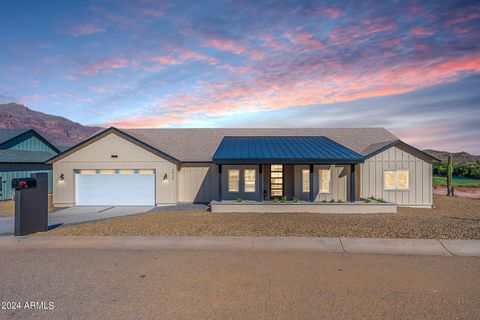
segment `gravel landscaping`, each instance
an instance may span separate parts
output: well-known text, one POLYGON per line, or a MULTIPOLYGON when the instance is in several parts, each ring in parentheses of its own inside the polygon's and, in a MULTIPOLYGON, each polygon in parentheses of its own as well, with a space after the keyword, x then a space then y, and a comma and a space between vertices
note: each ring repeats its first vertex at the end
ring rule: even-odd
POLYGON ((58 228, 39 235, 89 235, 130 236, 139 235, 176 236, 180 235, 197 236, 323 236, 402 238, 470 239, 480 239, 480 200, 476 200, 464 198, 453 198, 435 195, 434 200, 435 209, 399 208, 397 214, 325 214, 303 213, 213 213, 201 211, 154 212, 133 216, 122 217, 113 219, 58 228))
MULTIPOLYGON (((3 200, 5 201, 0 201, 0 217, 4 217, 13 216, 14 214, 14 201, 10 200, 3 200)), ((54 208, 52 203, 53 199, 53 198, 52 194, 48 194, 48 205, 49 203, 48 211, 52 213, 60 209, 62 208, 54 208)))

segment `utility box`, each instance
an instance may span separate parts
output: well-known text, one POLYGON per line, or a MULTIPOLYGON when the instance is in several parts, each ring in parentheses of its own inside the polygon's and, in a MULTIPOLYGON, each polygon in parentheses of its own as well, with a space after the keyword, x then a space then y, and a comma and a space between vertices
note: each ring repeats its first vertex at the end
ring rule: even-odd
POLYGON ((28 178, 12 179, 12 186, 15 190, 15 219, 14 236, 22 236, 34 233, 48 230, 48 173, 34 173, 28 178))

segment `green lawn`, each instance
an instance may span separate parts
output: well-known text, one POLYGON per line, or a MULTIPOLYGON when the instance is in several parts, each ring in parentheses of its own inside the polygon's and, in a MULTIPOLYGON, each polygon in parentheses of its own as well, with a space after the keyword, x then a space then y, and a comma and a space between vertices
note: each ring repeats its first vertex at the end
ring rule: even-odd
MULTIPOLYGON (((454 187, 458 186, 467 187, 476 187, 480 188, 480 180, 463 178, 454 178, 453 181, 453 185, 454 187)), ((446 177, 434 176, 433 179, 433 185, 436 186, 445 186, 447 185, 447 181, 446 177)))

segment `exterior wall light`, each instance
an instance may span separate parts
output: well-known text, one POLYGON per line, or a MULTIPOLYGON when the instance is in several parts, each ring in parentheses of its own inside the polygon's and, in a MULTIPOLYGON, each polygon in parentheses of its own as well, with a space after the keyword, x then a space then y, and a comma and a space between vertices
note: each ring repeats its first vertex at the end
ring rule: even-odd
POLYGON ((59 179, 59 181, 64 181, 64 174, 62 174, 64 173, 60 174, 59 179))
POLYGON ((169 184, 168 177, 167 173, 165 173, 163 177, 162 184, 169 184))

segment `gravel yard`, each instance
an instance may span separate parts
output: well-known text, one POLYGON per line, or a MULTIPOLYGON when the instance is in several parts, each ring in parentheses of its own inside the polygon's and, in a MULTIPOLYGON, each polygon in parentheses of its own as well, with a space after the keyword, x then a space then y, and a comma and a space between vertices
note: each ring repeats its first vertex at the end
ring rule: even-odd
MULTIPOLYGON (((13 216, 14 214, 14 201, 10 200, 6 200, 4 201, 0 201, 0 217, 4 217, 13 216)), ((48 202, 49 206, 48 211, 50 212, 54 212, 60 209, 61 208, 54 208, 52 202, 53 198, 52 194, 48 194, 48 202)))
POLYGON ((119 236, 150 235, 176 236, 180 235, 197 236, 311 236, 374 237, 393 238, 480 239, 480 200, 476 200, 464 198, 453 198, 435 195, 434 200, 435 209, 399 208, 397 214, 352 214, 346 215, 336 214, 288 213, 277 214, 261 213, 219 213, 215 214, 204 211, 156 212, 58 228, 42 234, 47 235, 115 235, 119 236))

